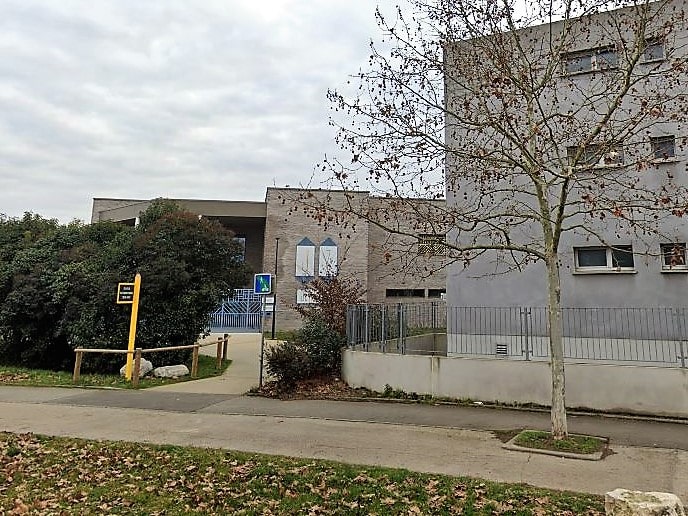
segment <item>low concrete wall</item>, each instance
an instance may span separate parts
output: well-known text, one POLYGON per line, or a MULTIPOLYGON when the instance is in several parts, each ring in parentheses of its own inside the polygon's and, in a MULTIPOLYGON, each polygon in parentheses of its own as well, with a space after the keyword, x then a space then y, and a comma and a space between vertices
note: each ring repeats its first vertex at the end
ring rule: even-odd
MULTIPOLYGON (((405 391, 444 397, 463 398, 493 402, 551 404, 551 381, 549 363, 538 361, 529 362, 500 359, 414 356, 344 350, 342 376, 349 385, 383 391, 386 385, 405 391)), ((688 369, 660 367, 567 363, 566 368, 566 401, 568 407, 670 416, 688 417, 688 369)))

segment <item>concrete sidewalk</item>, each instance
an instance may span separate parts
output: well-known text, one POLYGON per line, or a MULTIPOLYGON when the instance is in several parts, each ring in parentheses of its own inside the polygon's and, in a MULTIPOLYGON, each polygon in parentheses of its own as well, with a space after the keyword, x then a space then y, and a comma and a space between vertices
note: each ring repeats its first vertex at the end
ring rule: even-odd
MULTIPOLYGON (((161 386, 149 389, 151 391, 188 393, 227 394, 243 394, 259 384, 260 345, 260 333, 236 333, 230 335, 228 345, 228 358, 233 361, 222 376, 161 386)), ((210 356, 216 356, 216 346, 208 346, 201 348, 201 353, 210 356)), ((217 338, 223 334, 211 334, 200 342, 217 342, 217 338)))
POLYGON ((548 414, 482 408, 361 402, 307 401, 281 401, 227 394, 116 390, 0 387, 0 429, 15 432, 28 432, 89 438, 206 446, 255 452, 330 459, 353 463, 404 467, 412 470, 475 476, 499 481, 522 482, 540 486, 601 494, 617 487, 675 492, 685 502, 688 498, 688 429, 686 425, 583 416, 570 418, 570 431, 610 436, 613 454, 598 462, 566 459, 504 450, 491 430, 526 427, 548 428, 548 414))

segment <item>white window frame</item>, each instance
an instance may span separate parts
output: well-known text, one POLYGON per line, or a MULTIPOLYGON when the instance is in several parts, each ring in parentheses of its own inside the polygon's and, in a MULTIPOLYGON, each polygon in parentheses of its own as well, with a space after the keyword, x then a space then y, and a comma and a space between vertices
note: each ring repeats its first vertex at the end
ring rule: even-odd
POLYGON ((630 248, 630 252, 633 256, 633 250, 631 245, 620 245, 615 247, 593 246, 574 247, 575 271, 579 273, 611 273, 636 272, 635 261, 633 267, 621 267, 613 265, 613 252, 617 250, 626 250, 623 248, 630 248), (579 260, 580 252, 589 250, 592 251, 606 250, 606 265, 602 266, 581 266, 579 260))
POLYGON ((599 47, 601 48, 589 49, 562 55, 562 74, 565 76, 572 76, 600 71, 611 70, 617 69, 619 56, 618 51, 613 47, 599 47), (588 69, 569 71, 568 66, 570 62, 582 58, 590 58, 590 68, 588 69), (600 56, 611 54, 615 55, 615 62, 611 65, 608 60, 600 56))
POLYGON ((313 304, 317 304, 316 302, 310 294, 306 289, 297 289, 296 296, 296 305, 313 304))
POLYGON ((319 250, 318 269, 318 273, 320 277, 332 277, 337 275, 338 271, 338 248, 334 241, 329 238, 321 243, 319 250))
POLYGON ((310 278, 315 276, 315 246, 309 239, 305 238, 296 246, 295 271, 295 277, 310 278))
POLYGON ((664 243, 660 244, 661 262, 662 270, 663 272, 674 271, 679 271, 684 272, 688 271, 688 258, 686 250, 686 242, 676 242, 674 243, 664 243), (667 263, 669 256, 671 256, 674 247, 677 247, 680 254, 676 256, 684 263, 679 263, 672 265, 671 263, 667 263))
POLYGON ((650 137, 650 143, 653 162, 669 162, 676 161, 676 135, 663 135, 661 136, 656 136, 650 137), (658 156, 657 153, 660 145, 665 144, 670 142, 672 143, 671 155, 663 156, 658 156))
MULTIPOLYGON (((615 145, 610 147, 610 150, 600 155, 596 163, 592 164, 586 163, 580 163, 573 167, 576 170, 608 169, 613 168, 623 167, 625 163, 625 158, 622 145, 615 145)), ((584 148, 582 159, 586 158, 586 151, 590 150, 591 154, 597 153, 595 152, 604 146, 601 144, 592 144, 584 148)), ((570 162, 572 155, 576 153, 578 147, 574 146, 569 146, 567 149, 567 156, 570 162)))

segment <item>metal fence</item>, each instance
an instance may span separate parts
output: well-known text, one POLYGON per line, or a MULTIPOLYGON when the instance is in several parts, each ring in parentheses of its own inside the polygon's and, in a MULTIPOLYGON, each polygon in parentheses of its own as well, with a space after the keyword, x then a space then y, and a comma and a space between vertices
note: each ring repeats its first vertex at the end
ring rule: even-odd
POLYGON ((394 352, 401 353, 446 355, 446 339, 430 339, 421 337, 446 333, 447 315, 447 308, 444 300, 420 303, 370 304, 349 305, 347 312, 347 339, 349 347, 371 351, 394 352))
POLYGON ((254 293, 253 289, 236 289, 231 297, 223 299, 217 310, 210 315, 210 319, 209 326, 211 330, 216 332, 229 331, 259 331, 261 319, 261 297, 254 293))
MULTIPOLYGON (((549 338, 548 309, 543 307, 446 307, 444 303, 426 303, 422 304, 372 305, 356 305, 348 308, 348 341, 350 347, 370 351, 445 355, 450 356, 475 356, 517 360, 547 360, 549 356, 549 338), (421 338, 423 334, 433 334, 433 345, 421 338), (440 332, 446 334, 446 341, 436 335, 440 332)), ((632 363, 659 366, 685 367, 688 362, 688 307, 674 308, 563 308, 562 314, 565 360, 579 362, 632 363)))

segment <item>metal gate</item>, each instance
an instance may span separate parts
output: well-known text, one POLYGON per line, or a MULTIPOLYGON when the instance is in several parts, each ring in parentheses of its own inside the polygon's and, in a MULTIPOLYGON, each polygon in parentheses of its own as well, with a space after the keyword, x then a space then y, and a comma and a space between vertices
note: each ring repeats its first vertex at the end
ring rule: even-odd
POLYGON ((214 332, 221 332, 225 331, 234 332, 259 332, 261 323, 261 296, 254 293, 253 289, 236 289, 232 297, 225 298, 217 310, 211 314, 210 321, 210 330, 214 332))

